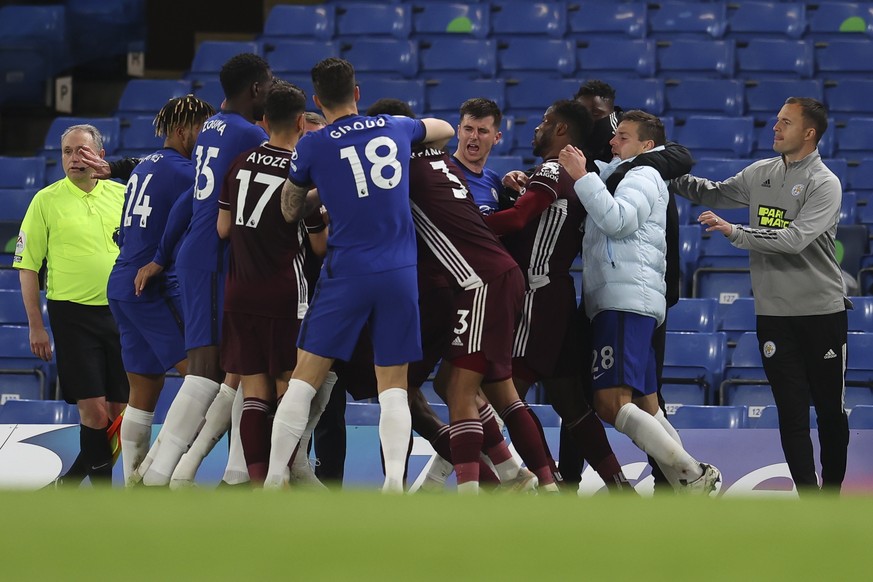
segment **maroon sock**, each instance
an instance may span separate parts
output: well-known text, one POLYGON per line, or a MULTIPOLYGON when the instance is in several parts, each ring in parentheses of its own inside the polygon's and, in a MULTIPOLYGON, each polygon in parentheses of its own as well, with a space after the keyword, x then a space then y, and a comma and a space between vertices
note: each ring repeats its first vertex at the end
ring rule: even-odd
POLYGON ((602 423, 593 411, 589 411, 585 416, 567 425, 567 429, 577 444, 584 458, 597 472, 609 488, 620 487, 625 480, 620 466, 609 443, 602 423))
POLYGON ((261 399, 249 397, 244 399, 243 408, 239 429, 241 441, 251 482, 257 485, 262 485, 266 478, 269 462, 271 436, 270 419, 271 403, 261 399))
POLYGON ((488 456, 493 464, 497 465, 511 458, 512 455, 505 441, 492 408, 487 404, 478 409, 483 429, 483 447, 482 451, 488 456))
POLYGON ((452 422, 450 426, 450 442, 456 477, 459 484, 479 481, 479 463, 483 437, 482 425, 480 419, 468 419, 452 422))
POLYGON ((450 463, 454 462, 451 455, 450 436, 450 427, 447 425, 443 425, 438 429, 435 439, 430 443, 439 456, 450 463))
POLYGON ((553 474, 557 474, 559 473, 557 465, 549 448, 541 422, 536 414, 524 400, 522 402, 529 413, 539 433, 549 463, 549 467, 553 474))
POLYGON ((543 441, 523 401, 517 400, 506 408, 501 414, 508 430, 513 444, 529 470, 533 471, 539 480, 540 485, 544 485, 554 483, 554 477, 550 468, 543 441))

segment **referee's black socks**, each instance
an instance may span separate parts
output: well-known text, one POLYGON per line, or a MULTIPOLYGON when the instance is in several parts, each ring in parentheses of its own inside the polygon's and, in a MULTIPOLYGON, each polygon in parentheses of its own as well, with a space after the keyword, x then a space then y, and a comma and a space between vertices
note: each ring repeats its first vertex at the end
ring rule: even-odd
POLYGON ((111 485, 113 464, 112 459, 112 453, 107 434, 109 426, 99 429, 91 428, 80 424, 80 436, 81 452, 80 457, 84 458, 87 474, 90 478, 92 485, 111 485))

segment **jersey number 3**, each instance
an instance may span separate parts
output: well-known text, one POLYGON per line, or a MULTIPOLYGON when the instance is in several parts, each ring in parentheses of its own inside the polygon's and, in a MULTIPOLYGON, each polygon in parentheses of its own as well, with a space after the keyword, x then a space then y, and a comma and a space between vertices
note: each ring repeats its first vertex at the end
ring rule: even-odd
MULTIPOLYGON (((402 178, 402 167, 397 158, 398 149, 396 143, 390 138, 386 136, 379 136, 370 140, 364 147, 364 155, 371 164, 370 175, 370 180, 375 187, 382 190, 390 190, 397 186, 402 178), (387 153, 383 155, 378 151, 380 147, 387 148, 387 153), (390 172, 387 177, 383 175, 385 168, 390 168, 390 172)), ((354 146, 347 146, 339 150, 341 159, 348 160, 354 176, 357 194, 360 199, 369 196, 369 187, 365 172, 357 150, 354 146)))

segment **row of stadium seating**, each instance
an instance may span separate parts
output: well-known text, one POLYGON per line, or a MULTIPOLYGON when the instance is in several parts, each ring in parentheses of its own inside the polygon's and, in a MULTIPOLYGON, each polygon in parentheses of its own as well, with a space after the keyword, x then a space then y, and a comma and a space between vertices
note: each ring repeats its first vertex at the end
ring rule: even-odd
POLYGON ((413 0, 391 3, 339 1, 316 6, 276 6, 265 22, 264 35, 272 37, 306 37, 322 39, 364 36, 389 36, 403 39, 413 36, 454 34, 479 38, 526 35, 541 35, 553 38, 588 38, 593 35, 615 35, 625 38, 673 38, 683 35, 717 40, 724 37, 744 39, 768 36, 793 39, 808 38, 820 40, 848 36, 869 37, 873 32, 873 7, 859 2, 776 2, 772 1, 714 2, 664 1, 658 3, 587 0, 524 2, 517 0, 495 0, 480 2, 446 2, 431 0, 413 0))

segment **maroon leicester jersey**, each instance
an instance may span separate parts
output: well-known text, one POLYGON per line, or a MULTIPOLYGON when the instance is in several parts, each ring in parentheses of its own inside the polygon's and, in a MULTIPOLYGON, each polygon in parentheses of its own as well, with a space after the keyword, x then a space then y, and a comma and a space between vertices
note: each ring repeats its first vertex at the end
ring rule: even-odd
POLYGON ((502 237, 503 242, 526 276, 529 289, 535 289, 547 285, 551 278, 559 277, 569 279, 569 270, 581 247, 583 226, 586 213, 574 190, 574 182, 555 158, 545 161, 535 169, 521 195, 548 195, 553 202, 538 216, 528 222, 520 231, 502 237))
POLYGON ((278 318, 303 318, 307 305, 307 283, 302 271, 306 252, 301 244, 306 232, 301 222, 286 223, 281 210, 281 192, 289 171, 291 152, 267 143, 236 157, 228 172, 219 199, 220 209, 231 212, 230 258, 225 291, 225 310, 278 318))
POLYGON ((474 289, 490 282, 500 275, 516 267, 516 263, 487 226, 469 194, 463 174, 450 162, 447 154, 438 149, 427 148, 412 152, 410 166, 410 199, 419 247, 419 271, 431 273, 441 270, 452 286, 462 289, 474 289))

